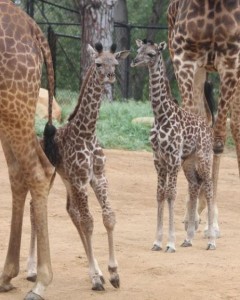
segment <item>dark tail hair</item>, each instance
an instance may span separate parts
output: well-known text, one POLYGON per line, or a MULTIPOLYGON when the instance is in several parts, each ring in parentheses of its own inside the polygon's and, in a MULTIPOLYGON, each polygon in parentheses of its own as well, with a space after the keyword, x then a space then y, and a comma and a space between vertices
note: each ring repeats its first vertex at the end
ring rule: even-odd
POLYGON ((45 126, 43 136, 43 149, 47 157, 53 166, 55 166, 57 165, 59 156, 57 144, 56 144, 54 139, 56 131, 56 127, 48 122, 45 126))
POLYGON ((212 126, 214 126, 215 120, 215 114, 214 116, 216 109, 215 100, 213 94, 213 85, 210 81, 206 80, 204 84, 204 93, 209 109, 211 113, 212 119, 212 126))

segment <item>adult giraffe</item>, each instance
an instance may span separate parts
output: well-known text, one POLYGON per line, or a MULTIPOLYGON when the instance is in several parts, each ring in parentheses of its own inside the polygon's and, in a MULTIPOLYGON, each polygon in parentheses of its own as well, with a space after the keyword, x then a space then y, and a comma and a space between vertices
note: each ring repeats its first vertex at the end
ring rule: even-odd
MULTIPOLYGON (((231 118, 231 130, 236 146, 236 150, 238 159, 239 173, 240 171, 240 98, 238 97, 240 90, 240 0, 172 0, 168 8, 169 40, 169 47, 182 98, 182 104, 183 108, 195 113, 207 116, 206 109, 203 99, 203 87, 207 72, 218 72, 220 79, 220 96, 218 108, 218 113, 214 127, 214 152, 213 169, 214 191, 214 198, 216 198, 216 193, 220 159, 220 155, 223 151, 226 138, 226 125, 227 115, 230 110, 231 118)), ((219 234, 219 228, 215 219, 215 225, 218 236, 219 234)), ((200 204, 200 210, 204 209, 204 205, 200 204)), ((216 218, 217 216, 217 207, 215 206, 216 218)))
MULTIPOLYGON (((52 130, 53 136, 55 128, 51 124, 51 114, 54 80, 52 63, 50 50, 47 42, 41 30, 31 18, 9 0, 1 0, 0 5, 0 137, 3 149, 7 162, 12 193, 12 210, 11 231, 6 260, 0 280, 0 292, 6 292, 12 289, 11 279, 17 276, 19 269, 19 262, 22 226, 25 199, 29 190, 33 200, 34 211, 36 223, 38 259, 37 280, 32 290, 27 295, 24 299, 31 300, 42 299, 44 291, 52 279, 52 272, 50 258, 47 221, 47 198, 54 169, 45 155, 35 135, 34 119, 40 84, 42 63, 44 58, 47 68, 49 84, 49 121, 45 131, 45 143, 48 129, 52 130)), ((45 144, 45 149, 52 149, 45 144)))

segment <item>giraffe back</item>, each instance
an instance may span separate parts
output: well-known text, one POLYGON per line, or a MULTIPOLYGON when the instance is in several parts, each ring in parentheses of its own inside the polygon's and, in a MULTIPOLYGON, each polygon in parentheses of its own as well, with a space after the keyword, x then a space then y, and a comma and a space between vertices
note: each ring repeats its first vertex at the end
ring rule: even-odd
POLYGON ((26 104, 27 110, 31 111, 31 114, 34 114, 40 86, 41 70, 43 59, 45 62, 48 76, 49 90, 49 117, 51 123, 51 115, 54 87, 54 74, 51 55, 47 40, 38 26, 24 11, 14 5, 11 1, 4 0, 0 2, 0 66, 1 64, 0 81, 3 84, 1 90, 4 91, 2 99, 7 98, 7 103, 3 100, 1 102, 3 108, 7 113, 9 110, 9 105, 16 114, 18 113, 18 107, 26 104))

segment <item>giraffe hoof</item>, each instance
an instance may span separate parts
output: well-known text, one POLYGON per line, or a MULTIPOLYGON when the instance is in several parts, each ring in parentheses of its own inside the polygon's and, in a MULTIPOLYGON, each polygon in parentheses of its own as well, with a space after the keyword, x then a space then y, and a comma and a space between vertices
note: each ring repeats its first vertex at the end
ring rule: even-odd
POLYGON ((160 251, 163 249, 161 247, 155 244, 154 244, 151 250, 154 251, 160 251))
POLYGON ((92 288, 92 290, 97 291, 104 291, 105 290, 102 284, 100 283, 95 283, 92 288))
POLYGON ((32 274, 34 275, 27 276, 27 278, 26 279, 31 282, 36 282, 37 276, 37 274, 32 274))
POLYGON ((24 299, 25 300, 42 300, 45 299, 40 296, 40 295, 33 293, 35 292, 30 291, 26 296, 24 299))
POLYGON ((115 274, 110 280, 110 282, 114 288, 119 288, 120 286, 120 279, 118 274, 115 274))
POLYGON ((214 154, 219 154, 223 153, 224 148, 224 144, 222 140, 220 139, 216 139, 214 142, 213 148, 214 154))
POLYGON ((175 249, 169 246, 167 246, 165 252, 168 253, 174 253, 177 251, 175 249))
POLYGON ((209 243, 206 249, 207 250, 216 250, 216 245, 211 243, 209 243))
POLYGON ((0 293, 4 293, 14 289, 16 288, 10 283, 7 284, 5 284, 0 286, 0 293))
POLYGON ((181 245, 181 247, 192 247, 192 243, 190 241, 184 240, 184 241, 181 245))

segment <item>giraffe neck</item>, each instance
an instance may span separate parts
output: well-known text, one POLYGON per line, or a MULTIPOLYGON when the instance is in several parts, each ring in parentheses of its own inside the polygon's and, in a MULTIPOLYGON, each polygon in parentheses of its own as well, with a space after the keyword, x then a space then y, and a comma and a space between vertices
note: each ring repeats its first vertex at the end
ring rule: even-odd
POLYGON ((101 96, 103 91, 104 85, 99 82, 96 73, 95 67, 96 66, 92 65, 82 85, 83 87, 80 93, 79 100, 73 115, 69 119, 69 126, 74 129, 74 134, 83 137, 92 137, 95 133, 96 127, 96 123, 98 118, 101 102, 101 96))
POLYGON ((149 90, 152 107, 155 118, 160 121, 163 117, 167 115, 169 116, 169 112, 173 111, 172 110, 171 107, 175 105, 172 99, 172 97, 168 80, 165 73, 165 66, 163 61, 162 54, 160 53, 156 62, 154 66, 149 66, 149 84, 150 88, 149 90))

